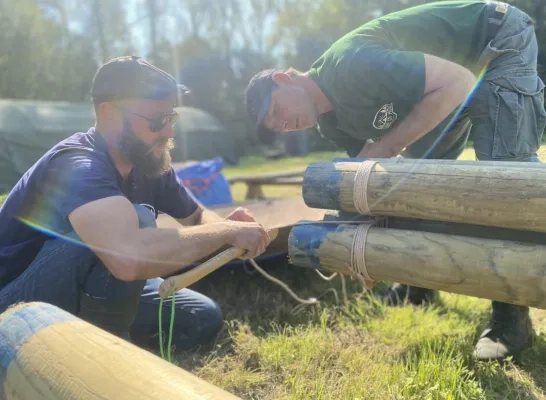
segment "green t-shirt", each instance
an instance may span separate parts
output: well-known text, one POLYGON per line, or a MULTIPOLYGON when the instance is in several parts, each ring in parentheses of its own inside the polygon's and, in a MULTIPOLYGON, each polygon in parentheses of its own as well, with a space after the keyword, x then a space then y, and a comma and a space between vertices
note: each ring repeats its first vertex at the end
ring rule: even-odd
POLYGON ((366 139, 378 138, 402 121, 424 95, 425 77, 424 52, 461 64, 478 75, 479 71, 478 60, 485 46, 487 16, 486 11, 487 3, 483 1, 440 1, 410 8, 384 16, 369 22, 347 34, 334 43, 310 68, 309 75, 319 86, 331 102, 334 111, 320 115, 318 126, 322 135, 346 151, 350 157, 355 157, 365 144, 366 139))

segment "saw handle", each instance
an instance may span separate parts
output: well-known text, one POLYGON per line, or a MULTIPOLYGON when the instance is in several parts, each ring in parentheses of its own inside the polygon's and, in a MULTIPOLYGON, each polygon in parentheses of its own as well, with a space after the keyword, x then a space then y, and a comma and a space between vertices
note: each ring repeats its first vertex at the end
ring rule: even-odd
MULTIPOLYGON (((245 249, 235 248, 229 248, 199 265, 195 268, 187 272, 172 276, 162 282, 159 288, 159 294, 161 298, 166 299, 175 291, 182 289, 194 283, 233 260, 241 256, 245 253, 245 249)), ((267 230, 272 242, 277 237, 278 229, 267 230)))

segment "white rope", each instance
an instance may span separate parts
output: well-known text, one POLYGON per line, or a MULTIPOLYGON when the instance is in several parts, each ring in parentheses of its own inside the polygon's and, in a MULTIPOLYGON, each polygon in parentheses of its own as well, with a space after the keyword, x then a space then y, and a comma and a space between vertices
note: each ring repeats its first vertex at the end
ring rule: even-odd
POLYGON ((252 266, 266 278, 271 281, 278 284, 280 286, 297 301, 304 304, 314 304, 318 302, 318 300, 312 297, 308 299, 302 299, 293 292, 285 283, 274 277, 266 273, 262 268, 258 266, 254 259, 249 259, 252 266))
POLYGON ((330 277, 327 277, 320 272, 319 270, 315 270, 315 271, 322 279, 326 281, 330 281, 337 276, 337 272, 333 273, 330 277))
POLYGON ((356 210, 361 214, 369 214, 370 212, 367 197, 367 190, 369 178, 374 167, 377 161, 369 160, 364 160, 359 166, 354 178, 353 195, 353 200, 356 210))
POLYGON ((366 244, 367 234, 372 224, 362 224, 357 227, 354 235, 352 248, 351 253, 351 264, 355 272, 363 277, 367 281, 373 281, 368 272, 366 267, 365 258, 365 250, 366 244))

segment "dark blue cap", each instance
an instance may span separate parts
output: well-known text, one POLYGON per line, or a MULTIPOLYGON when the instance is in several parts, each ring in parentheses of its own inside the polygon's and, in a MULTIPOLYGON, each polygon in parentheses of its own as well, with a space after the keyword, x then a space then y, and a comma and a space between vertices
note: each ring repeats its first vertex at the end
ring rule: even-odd
POLYGON ((183 85, 178 84, 175 79, 171 75, 147 62, 140 57, 136 56, 123 56, 112 59, 108 61, 100 67, 94 77, 91 92, 93 99, 98 102, 119 100, 130 98, 135 98, 159 100, 163 100, 172 97, 176 97, 176 105, 182 105, 184 96, 189 93, 188 88, 183 85))
POLYGON ((275 139, 277 132, 264 127, 262 123, 269 110, 271 102, 271 97, 273 90, 278 86, 273 80, 274 73, 282 71, 279 69, 268 69, 260 72, 253 76, 249 83, 245 92, 245 100, 247 116, 251 126, 252 133, 256 135, 259 141, 264 144, 271 144, 275 139))

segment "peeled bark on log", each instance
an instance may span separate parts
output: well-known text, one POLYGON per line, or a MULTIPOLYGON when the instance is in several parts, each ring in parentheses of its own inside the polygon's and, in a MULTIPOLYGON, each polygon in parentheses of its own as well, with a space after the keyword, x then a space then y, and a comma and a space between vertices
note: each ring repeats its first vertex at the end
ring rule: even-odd
POLYGON ((365 271, 371 279, 378 281, 382 280, 466 295, 519 305, 546 309, 546 246, 521 242, 406 230, 374 227, 370 224, 326 224, 318 222, 297 224, 292 230, 289 237, 288 253, 291 264, 302 267, 327 270, 350 276, 364 276, 365 271), (367 235, 362 235, 364 226, 368 228, 367 235))
POLYGON ((47 303, 33 302, 19 304, 9 308, 0 315, 0 378, 1 384, 0 399, 23 400, 86 400, 91 399, 140 400, 164 400, 168 399, 207 400, 235 400, 239 398, 160 358, 155 355, 47 303))
POLYGON ((485 166, 483 161, 468 166, 455 163, 398 163, 390 161, 374 163, 370 161, 365 164, 356 162, 323 162, 310 164, 305 172, 302 190, 304 200, 307 206, 314 208, 347 211, 370 215, 391 216, 453 222, 546 232, 546 166, 528 163, 529 169, 507 161, 501 166, 485 166))

